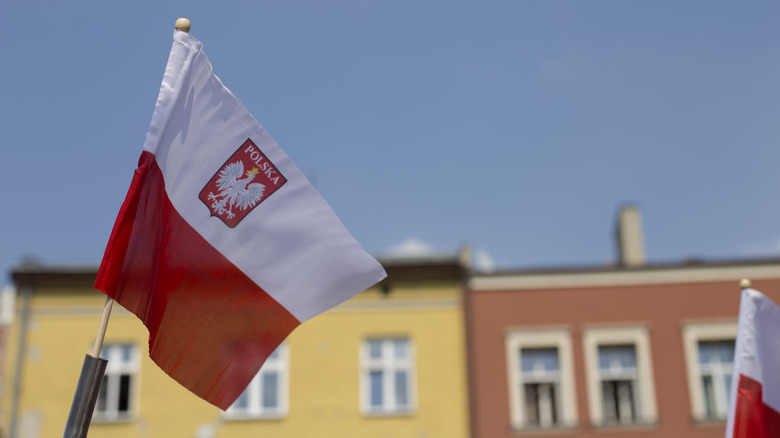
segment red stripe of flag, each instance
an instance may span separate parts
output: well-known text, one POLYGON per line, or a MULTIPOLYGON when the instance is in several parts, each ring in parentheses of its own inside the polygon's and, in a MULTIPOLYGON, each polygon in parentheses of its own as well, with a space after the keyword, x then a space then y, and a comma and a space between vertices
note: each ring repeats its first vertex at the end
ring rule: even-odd
POLYGON ((759 438, 780 437, 780 413, 765 404, 762 397, 762 387, 761 383, 744 375, 740 375, 738 384, 733 435, 734 438, 759 438))
POLYGON ((202 238, 176 211, 167 196, 163 176, 152 153, 144 151, 140 159, 130 189, 118 216, 95 286, 141 319, 150 332, 150 357, 170 376, 199 396, 223 409, 227 409, 256 374, 264 361, 294 328, 300 325, 299 321, 202 238))

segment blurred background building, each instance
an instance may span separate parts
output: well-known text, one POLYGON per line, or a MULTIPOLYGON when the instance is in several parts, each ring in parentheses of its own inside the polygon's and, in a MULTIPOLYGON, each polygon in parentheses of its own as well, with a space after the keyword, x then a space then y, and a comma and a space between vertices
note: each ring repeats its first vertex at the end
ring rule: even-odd
POLYGON ((635 437, 720 437, 724 435, 737 325, 741 278, 751 278, 754 287, 780 303, 780 260, 770 260, 652 265, 646 262, 640 214, 634 206, 621 208, 616 229, 618 261, 616 266, 575 269, 553 269, 471 275, 466 305, 469 331, 469 352, 472 437, 548 436, 552 431, 575 437, 617 436, 635 437))
MULTIPOLYGON (((116 304, 111 313, 102 354, 109 361, 89 432, 89 437, 311 437, 465 437, 469 436, 464 316, 462 303, 466 268, 466 253, 380 259, 389 274, 384 281, 347 302, 301 325, 272 355, 241 397, 225 413, 190 393, 165 374, 148 357, 148 331, 136 317, 116 304)), ((22 438, 62 436, 85 354, 93 344, 106 296, 92 289, 97 267, 50 266, 28 263, 17 266, 11 274, 20 291, 6 362, 13 371, 9 376, 16 390, 3 392, 3 435, 22 438)))
MULTIPOLYGON (((244 393, 225 413, 188 392, 165 374, 148 357, 148 332, 136 317, 115 304, 101 355, 109 360, 89 437, 219 437, 446 438, 544 437, 551 434, 576 437, 723 437, 732 368, 741 278, 750 278, 754 287, 780 303, 780 260, 748 260, 654 264, 646 261, 640 212, 634 205, 620 208, 616 228, 618 262, 613 266, 484 272, 471 269, 468 247, 454 254, 423 253, 381 257, 389 278, 343 304, 301 325, 272 355, 244 393)), ((24 438, 62 436, 83 360, 94 341, 105 297, 92 289, 97 266, 55 266, 26 262, 11 271, 16 287, 3 294, 0 330, 2 436, 24 438)))

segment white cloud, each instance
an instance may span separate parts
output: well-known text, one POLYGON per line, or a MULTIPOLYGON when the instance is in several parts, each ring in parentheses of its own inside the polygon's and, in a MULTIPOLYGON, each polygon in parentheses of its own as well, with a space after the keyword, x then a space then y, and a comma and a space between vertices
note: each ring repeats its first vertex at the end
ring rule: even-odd
POLYGON ((388 255, 395 256, 403 256, 407 257, 412 256, 423 256, 435 254, 435 251, 432 246, 421 240, 416 238, 407 238, 398 244, 391 246, 388 250, 388 255))
POLYGON ((491 254, 486 250, 481 248, 477 248, 474 252, 472 258, 472 262, 474 270, 480 272, 486 273, 491 272, 496 270, 496 264, 491 254))

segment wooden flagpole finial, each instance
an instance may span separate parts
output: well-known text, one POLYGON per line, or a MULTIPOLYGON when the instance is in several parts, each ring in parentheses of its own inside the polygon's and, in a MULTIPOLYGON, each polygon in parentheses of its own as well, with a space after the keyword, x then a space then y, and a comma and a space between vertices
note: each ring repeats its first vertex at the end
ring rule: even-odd
POLYGON ((751 282, 748 278, 745 278, 741 279, 739 284, 741 289, 747 289, 751 287, 751 282))
POLYGON ((176 20, 175 25, 175 29, 181 31, 188 33, 189 33, 191 27, 191 23, 189 19, 185 18, 180 18, 176 20))

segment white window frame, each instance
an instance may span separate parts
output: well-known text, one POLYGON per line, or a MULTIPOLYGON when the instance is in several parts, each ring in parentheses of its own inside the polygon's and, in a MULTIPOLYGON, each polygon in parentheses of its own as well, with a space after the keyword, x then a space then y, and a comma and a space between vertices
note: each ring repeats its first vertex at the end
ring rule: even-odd
POLYGON ((102 346, 100 357, 107 360, 103 383, 101 384, 100 394, 106 393, 106 406, 104 410, 98 410, 97 403, 92 418, 97 422, 123 422, 130 421, 135 417, 139 400, 140 374, 140 360, 139 349, 133 343, 107 343, 102 346), (127 411, 120 411, 118 406, 120 394, 120 376, 127 374, 130 376, 127 411), (122 353, 124 347, 130 347, 130 356, 127 361, 123 361, 122 353))
POLYGON ((588 328, 583 331, 583 343, 588 394, 590 422, 597 427, 622 426, 627 424, 621 423, 617 424, 607 423, 604 418, 605 416, 598 356, 599 346, 634 345, 636 356, 637 376, 636 381, 637 385, 635 398, 636 402, 636 421, 627 425, 652 425, 657 423, 657 411, 648 329, 641 326, 626 326, 624 327, 588 328))
POLYGON ((690 398, 691 408, 694 421, 725 421, 726 418, 708 418, 703 384, 701 380, 702 372, 700 365, 699 348, 699 341, 732 341, 736 340, 738 325, 737 321, 719 321, 715 322, 685 323, 682 328, 682 333, 690 398))
POLYGON ((547 330, 529 329, 512 329, 505 336, 508 382, 509 386, 510 420, 512 428, 517 430, 526 429, 551 429, 576 427, 578 421, 577 412, 571 334, 568 329, 551 329, 547 330), (521 370, 520 353, 523 349, 534 348, 557 348, 559 365, 558 397, 557 406, 559 420, 558 424, 538 425, 530 424, 526 417, 525 394, 525 384, 521 370))
POLYGON ((367 337, 363 342, 360 349, 360 361, 361 365, 360 380, 360 408, 363 415, 368 416, 401 416, 412 415, 416 410, 417 403, 415 355, 414 343, 410 337, 402 336, 394 336, 380 337, 367 337), (382 407, 371 406, 371 386, 370 375, 372 371, 382 371, 385 377, 382 382, 384 396, 382 407), (404 406, 398 405, 395 399, 395 371, 405 371, 407 375, 407 389, 408 405, 404 406), (400 359, 393 356, 393 342, 397 340, 404 340, 407 344, 407 357, 400 359), (371 358, 369 344, 372 340, 381 342, 382 354, 381 359, 371 358))
POLYGON ((248 406, 239 408, 234 405, 230 407, 223 413, 227 419, 234 420, 277 419, 285 418, 288 414, 289 410, 289 349, 286 343, 282 343, 276 350, 276 356, 268 358, 244 391, 248 396, 248 406), (273 408, 263 407, 263 376, 270 372, 274 372, 277 376, 277 397, 278 405, 273 408))

